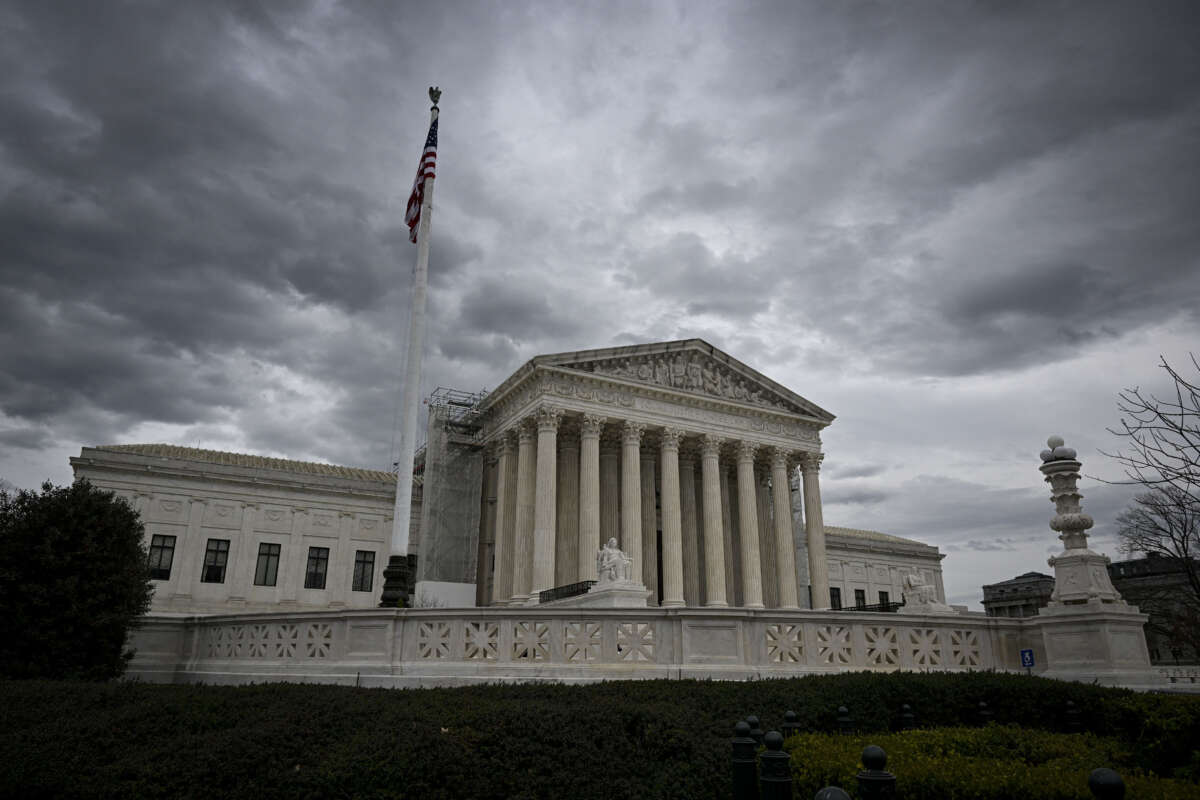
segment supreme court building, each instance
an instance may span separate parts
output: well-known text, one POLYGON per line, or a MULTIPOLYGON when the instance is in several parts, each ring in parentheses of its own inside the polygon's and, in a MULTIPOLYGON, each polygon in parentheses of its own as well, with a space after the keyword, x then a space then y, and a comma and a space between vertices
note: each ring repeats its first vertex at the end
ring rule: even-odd
POLYGON ((478 413, 484 464, 478 563, 491 573, 478 600, 494 604, 536 604, 539 592, 596 578, 595 553, 611 538, 633 559, 634 579, 647 587, 650 605, 810 608, 809 587, 800 583, 801 572, 808 576, 812 608, 830 607, 829 575, 820 495, 821 429, 833 422, 833 415, 700 339, 535 356, 481 401, 478 413), (801 477, 806 564, 797 565, 794 516, 797 469, 801 477))
MULTIPOLYGON (((537 604, 542 591, 596 579, 596 551, 613 537, 632 558, 636 581, 646 586, 648 606, 787 608, 849 608, 901 601, 904 576, 915 573, 945 601, 938 548, 885 533, 824 526, 820 495, 821 430, 834 419, 829 413, 703 341, 695 339, 534 357, 489 394, 471 395, 440 390, 431 398, 426 447, 416 454, 408 557, 415 566, 414 605, 453 607, 537 604)), ((126 498, 142 515, 155 590, 151 611, 196 614, 373 608, 378 602, 392 525, 394 473, 160 444, 86 446, 71 462, 76 475, 126 498)))

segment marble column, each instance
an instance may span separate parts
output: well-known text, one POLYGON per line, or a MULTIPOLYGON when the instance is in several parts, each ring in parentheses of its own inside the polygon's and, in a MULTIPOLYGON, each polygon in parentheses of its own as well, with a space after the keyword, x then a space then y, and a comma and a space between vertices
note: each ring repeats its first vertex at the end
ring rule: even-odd
POLYGON ((516 490, 517 486, 517 444, 513 431, 506 431, 500 435, 498 443, 497 484, 496 493, 494 569, 491 604, 507 604, 513 593, 512 575, 514 567, 516 490))
POLYGON ((555 557, 555 586, 569 585, 578 581, 579 555, 579 505, 580 451, 578 438, 573 435, 560 435, 558 441, 558 505, 556 519, 557 527, 555 557))
POLYGON ((679 478, 681 494, 681 518, 684 589, 685 604, 691 608, 701 605, 700 589, 699 542, 695 481, 695 463, 690 454, 679 458, 679 478))
POLYGON ((621 525, 621 548, 633 561, 633 568, 635 580, 642 570, 642 537, 641 487, 640 465, 641 461, 640 446, 645 427, 642 423, 626 421, 622 427, 621 488, 620 513, 621 525))
POLYGON ((606 544, 610 538, 616 538, 620 544, 620 442, 610 434, 602 435, 600 446, 600 545, 606 544))
POLYGON ((493 569, 492 565, 496 541, 496 513, 498 470, 496 455, 493 447, 488 447, 484 453, 484 475, 481 494, 480 523, 476 562, 476 606, 482 607, 490 604, 494 586, 493 569))
POLYGON ((771 462, 772 474, 771 480, 773 496, 778 594, 778 607, 786 609, 799 609, 795 562, 795 551, 792 533, 792 523, 788 455, 786 451, 778 447, 773 449, 771 462))
POLYGON ((764 608, 761 580, 757 506, 757 483, 754 472, 754 460, 756 445, 747 441, 739 441, 737 451, 737 483, 742 575, 743 605, 748 608, 764 608))
POLYGON ((722 514, 719 455, 722 438, 712 435, 705 435, 702 441, 702 490, 704 533, 704 562, 705 566, 704 587, 705 606, 728 607, 726 584, 725 551, 725 539, 722 514))
POLYGON ((585 413, 581 419, 579 513, 578 581, 597 580, 596 555, 600 547, 600 483, 599 450, 600 436, 607 418, 585 413))
POLYGON ((762 577, 764 605, 768 608, 778 608, 777 579, 775 560, 775 543, 774 530, 771 518, 767 469, 757 464, 755 469, 756 487, 756 509, 759 526, 760 572, 762 577))
POLYGON ((814 609, 829 609, 830 603, 828 569, 819 483, 819 469, 823 454, 817 453, 806 453, 801 460, 802 479, 811 590, 814 609))
POLYGON ((641 495, 641 526, 642 557, 641 566, 635 569, 635 577, 640 570, 643 584, 648 588, 648 605, 657 605, 658 568, 657 561, 657 508, 655 486, 655 462, 653 452, 649 447, 642 449, 640 471, 641 495))
POLYGON ((730 471, 723 466, 720 470, 720 484, 722 508, 722 520, 725 532, 724 542, 727 592, 729 602, 735 606, 741 606, 740 561, 740 552, 737 534, 735 527, 736 519, 730 489, 730 471))
POLYGON ((684 606, 684 582, 680 482, 678 450, 683 431, 671 428, 663 429, 660 447, 662 523, 663 597, 662 606, 684 606))
POLYGON ((536 603, 538 593, 555 587, 555 551, 557 496, 557 431, 563 415, 563 409, 551 407, 541 407, 536 414, 538 434, 537 447, 534 529, 533 538, 533 568, 531 598, 536 603))
POLYGON ((512 603, 518 605, 527 604, 532 587, 532 568, 536 491, 536 441, 537 433, 532 419, 522 420, 518 430, 518 455, 517 496, 515 520, 515 536, 512 603))

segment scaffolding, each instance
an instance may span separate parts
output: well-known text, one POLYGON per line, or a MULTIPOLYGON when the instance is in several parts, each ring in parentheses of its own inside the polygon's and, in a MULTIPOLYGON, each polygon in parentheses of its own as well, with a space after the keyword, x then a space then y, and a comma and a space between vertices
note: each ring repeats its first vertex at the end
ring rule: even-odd
POLYGON ((480 408, 487 393, 472 393, 440 387, 430 395, 428 422, 424 457, 421 538, 418 551, 417 580, 466 584, 474 584, 476 580, 483 467, 480 408))

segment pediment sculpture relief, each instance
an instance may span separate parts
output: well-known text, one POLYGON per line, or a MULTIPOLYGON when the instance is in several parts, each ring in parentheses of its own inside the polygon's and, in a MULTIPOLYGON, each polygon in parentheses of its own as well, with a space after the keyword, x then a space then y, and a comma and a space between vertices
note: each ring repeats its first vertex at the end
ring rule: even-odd
POLYGON ((694 392, 762 407, 792 412, 797 410, 793 405, 782 401, 772 393, 725 366, 699 353, 685 351, 652 356, 636 356, 571 364, 568 368, 680 390, 694 392))

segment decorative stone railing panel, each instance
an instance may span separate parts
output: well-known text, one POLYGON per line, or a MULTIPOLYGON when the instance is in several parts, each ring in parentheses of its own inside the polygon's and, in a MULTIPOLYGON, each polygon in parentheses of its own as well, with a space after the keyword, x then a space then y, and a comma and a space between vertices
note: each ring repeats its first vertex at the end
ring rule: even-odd
POLYGON ((440 685, 480 681, 547 680, 587 681, 633 677, 709 677, 742 679, 855 670, 957 671, 1018 668, 1018 652, 1036 632, 1023 621, 970 616, 724 609, 530 608, 364 610, 148 619, 144 636, 135 636, 134 647, 149 646, 132 664, 131 673, 150 680, 217 680, 229 682, 275 679, 350 682, 395 686, 440 685))

